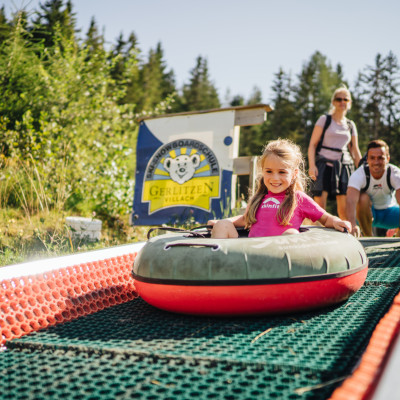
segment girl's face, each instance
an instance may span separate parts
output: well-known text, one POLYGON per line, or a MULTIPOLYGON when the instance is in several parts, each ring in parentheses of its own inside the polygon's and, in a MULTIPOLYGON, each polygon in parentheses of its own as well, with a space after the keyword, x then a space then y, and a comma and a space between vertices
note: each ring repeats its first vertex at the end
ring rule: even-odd
POLYGON ((298 169, 293 169, 289 168, 286 164, 284 164, 281 158, 273 154, 267 156, 264 162, 262 171, 264 183, 270 193, 279 193, 283 192, 289 188, 296 178, 298 173, 298 169))

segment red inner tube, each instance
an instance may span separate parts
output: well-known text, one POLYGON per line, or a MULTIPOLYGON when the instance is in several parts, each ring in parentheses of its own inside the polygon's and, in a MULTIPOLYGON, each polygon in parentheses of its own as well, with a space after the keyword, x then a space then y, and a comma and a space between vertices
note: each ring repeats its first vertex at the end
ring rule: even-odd
POLYGON ((346 276, 329 279, 323 278, 310 281, 269 284, 263 284, 211 286, 201 285, 180 285, 144 282, 136 279, 135 286, 143 300, 156 307, 168 311, 188 314, 203 315, 236 315, 271 314, 293 312, 323 307, 344 301, 357 291, 363 284, 366 278, 368 267, 364 268, 346 276))

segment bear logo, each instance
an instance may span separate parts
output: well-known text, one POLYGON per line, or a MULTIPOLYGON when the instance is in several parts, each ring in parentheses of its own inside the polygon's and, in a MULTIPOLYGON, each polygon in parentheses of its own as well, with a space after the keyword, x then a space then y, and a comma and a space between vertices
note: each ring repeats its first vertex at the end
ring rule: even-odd
POLYGON ((200 157, 197 153, 190 156, 186 155, 181 155, 174 158, 169 157, 165 159, 163 165, 165 169, 169 174, 171 179, 179 184, 182 184, 191 179, 194 175, 196 169, 200 164, 200 157))

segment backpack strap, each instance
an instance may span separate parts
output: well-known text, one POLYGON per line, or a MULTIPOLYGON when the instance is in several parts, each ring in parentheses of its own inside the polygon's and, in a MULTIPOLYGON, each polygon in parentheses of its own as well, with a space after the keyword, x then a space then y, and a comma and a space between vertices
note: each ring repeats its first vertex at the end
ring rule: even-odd
POLYGON ((323 140, 324 140, 325 133, 331 123, 332 117, 330 114, 326 114, 326 119, 321 136, 316 149, 316 154, 318 154, 321 149, 323 140))
POLYGON ((366 182, 365 186, 361 188, 361 191, 365 191, 369 189, 368 188, 370 184, 370 172, 368 164, 364 163, 366 164, 363 164, 364 171, 366 178, 366 182))
POLYGON ((353 133, 353 127, 352 120, 346 118, 346 120, 350 133, 351 137, 353 133))
POLYGON ((388 165, 387 174, 387 185, 392 193, 394 190, 394 188, 391 183, 390 179, 391 175, 391 167, 392 166, 388 165))
MULTIPOLYGON (((365 186, 361 188, 361 191, 365 191, 368 190, 370 183, 370 172, 368 164, 364 163, 366 164, 363 164, 364 171, 366 178, 366 182, 365 186)), ((390 180, 391 176, 391 169, 390 165, 388 165, 387 172, 387 177, 386 175, 387 181, 387 185, 391 192, 395 191, 394 190, 394 188, 392 185, 390 180)))

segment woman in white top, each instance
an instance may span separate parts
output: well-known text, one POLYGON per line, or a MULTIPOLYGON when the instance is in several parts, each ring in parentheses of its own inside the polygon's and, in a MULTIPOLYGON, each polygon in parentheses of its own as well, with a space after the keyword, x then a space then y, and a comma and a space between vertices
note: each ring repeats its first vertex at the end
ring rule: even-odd
POLYGON ((308 150, 309 175, 313 181, 311 193, 315 201, 326 210, 326 204, 328 197, 332 198, 336 197, 337 205, 337 213, 340 218, 346 220, 346 193, 348 181, 351 174, 354 170, 354 164, 358 166, 361 156, 358 144, 358 139, 356 127, 353 121, 347 120, 346 115, 351 106, 351 97, 350 93, 346 87, 343 86, 335 90, 332 97, 330 110, 328 115, 322 115, 317 121, 312 134, 308 150))

